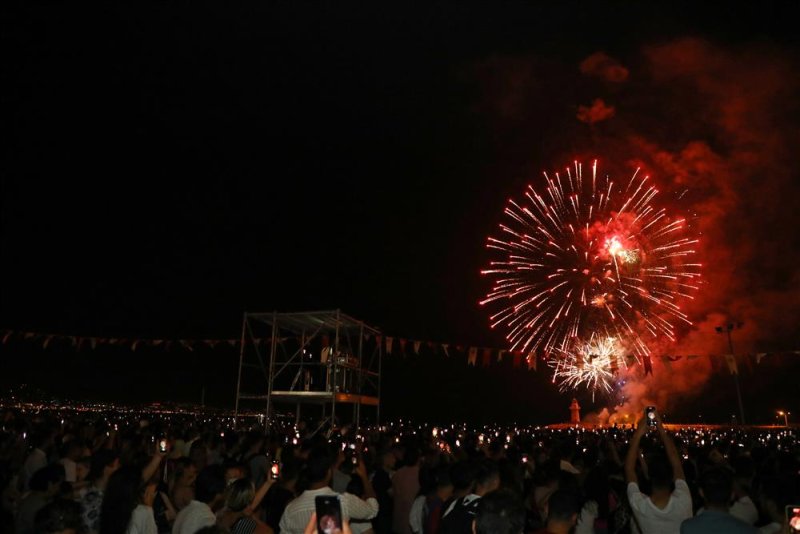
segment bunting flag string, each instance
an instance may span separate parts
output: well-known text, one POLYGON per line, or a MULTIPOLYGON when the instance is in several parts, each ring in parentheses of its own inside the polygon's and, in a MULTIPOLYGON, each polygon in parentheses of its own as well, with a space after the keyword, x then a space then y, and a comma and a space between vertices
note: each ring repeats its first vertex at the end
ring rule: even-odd
MULTIPOLYGON (((409 343, 414 356, 426 357, 439 355, 448 358, 458 355, 466 358, 466 365, 476 367, 481 356, 480 367, 488 367, 493 364, 510 364, 512 368, 526 368, 530 371, 538 371, 538 360, 546 361, 549 356, 532 351, 526 355, 522 352, 499 348, 470 346, 461 344, 435 342, 387 336, 365 334, 364 339, 369 346, 382 349, 386 355, 395 355, 395 340, 399 343, 401 356, 407 357, 406 347, 409 343)), ((44 349, 51 349, 58 345, 71 347, 75 350, 89 349, 94 350, 102 346, 128 348, 134 353, 142 347, 157 348, 168 350, 176 347, 193 353, 198 347, 217 348, 221 346, 240 347, 241 339, 159 339, 81 336, 10 330, 0 330, 0 344, 5 345, 14 340, 37 343, 44 349)), ((640 364, 645 376, 653 374, 654 361, 659 360, 667 368, 684 359, 692 361, 705 357, 709 358, 714 369, 725 368, 732 374, 740 374, 739 361, 744 361, 748 372, 753 373, 765 358, 785 354, 800 355, 800 349, 767 353, 737 354, 681 355, 667 354, 656 357, 646 356, 639 359, 629 353, 611 361, 611 372, 616 374, 623 362, 628 368, 640 364)), ((248 338, 245 344, 257 346, 268 346, 271 338, 248 338)), ((331 341, 327 334, 320 337, 323 348, 330 347, 331 341)), ((280 342, 300 339, 291 337, 280 337, 280 342)), ((584 360, 578 359, 578 365, 585 365, 584 360)))

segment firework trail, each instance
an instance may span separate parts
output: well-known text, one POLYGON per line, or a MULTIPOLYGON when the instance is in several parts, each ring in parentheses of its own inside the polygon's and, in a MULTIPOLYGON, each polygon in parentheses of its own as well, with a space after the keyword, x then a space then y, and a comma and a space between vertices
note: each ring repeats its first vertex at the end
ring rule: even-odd
MULTIPOLYGON (((634 356, 650 354, 647 342, 663 336, 674 342, 677 322, 691 323, 678 304, 682 298, 690 298, 698 288, 701 264, 692 262, 697 239, 689 237, 686 219, 671 217, 664 208, 656 208, 652 203, 659 192, 647 176, 640 176, 638 169, 620 185, 599 174, 596 160, 585 176, 582 164, 576 162, 563 173, 545 174, 546 187, 541 194, 529 185, 522 202, 510 199, 505 211, 507 222, 500 224, 501 237, 489 237, 487 246, 500 256, 483 273, 494 280, 493 288, 481 303, 499 308, 490 318, 492 328, 504 327, 512 349, 531 353, 542 351, 553 356, 576 355, 582 350, 579 339, 589 340, 588 344, 611 338, 621 341, 634 356)), ((565 371, 557 367, 558 378, 566 378, 565 371)), ((607 382, 598 379, 593 382, 603 388, 607 382)))

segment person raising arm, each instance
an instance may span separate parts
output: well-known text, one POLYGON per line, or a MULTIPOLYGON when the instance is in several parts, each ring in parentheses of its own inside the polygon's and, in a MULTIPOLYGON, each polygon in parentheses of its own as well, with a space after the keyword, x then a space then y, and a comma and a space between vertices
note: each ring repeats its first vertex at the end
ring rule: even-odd
POLYGON ((625 474, 628 485, 627 494, 634 518, 634 530, 644 534, 656 533, 679 534, 681 522, 692 516, 692 504, 690 491, 687 484, 680 459, 672 439, 663 427, 660 415, 656 412, 654 425, 664 446, 665 454, 656 454, 650 457, 646 465, 651 485, 651 491, 649 496, 641 492, 636 471, 636 464, 639 454, 641 441, 648 428, 646 416, 641 418, 633 435, 625 460, 625 474))

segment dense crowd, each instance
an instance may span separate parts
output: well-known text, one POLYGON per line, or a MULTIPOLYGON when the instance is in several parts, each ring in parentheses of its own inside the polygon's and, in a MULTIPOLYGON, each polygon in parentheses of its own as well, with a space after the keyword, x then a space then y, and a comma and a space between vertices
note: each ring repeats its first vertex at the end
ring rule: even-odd
POLYGON ((0 438, 1 532, 34 533, 114 534, 275 533, 315 533, 315 497, 337 494, 345 521, 344 532, 386 534, 552 533, 623 533, 790 532, 788 512, 797 503, 800 459, 795 430, 774 430, 687 428, 668 432, 658 417, 652 426, 642 421, 634 428, 498 428, 436 427, 399 422, 382 427, 321 429, 307 423, 277 425, 268 433, 255 422, 218 417, 117 413, 4 410, 0 438))

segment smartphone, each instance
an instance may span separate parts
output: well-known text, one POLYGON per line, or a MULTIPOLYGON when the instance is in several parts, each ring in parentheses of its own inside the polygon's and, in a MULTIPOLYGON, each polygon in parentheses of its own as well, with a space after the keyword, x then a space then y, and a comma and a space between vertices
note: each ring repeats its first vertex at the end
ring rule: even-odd
POLYGON ((167 440, 162 438, 159 442, 158 445, 159 452, 164 453, 166 453, 168 444, 167 445, 167 440))
POLYGON ((280 476, 280 464, 277 462, 272 462, 270 470, 271 478, 273 480, 277 480, 280 476))
POLYGON ((647 406, 645 410, 645 414, 647 419, 647 426, 657 426, 656 415, 656 406, 647 406))
POLYGON ((522 463, 528 463, 528 456, 527 454, 523 454, 522 457, 522 463))
POLYGON ((342 534, 343 528, 342 516, 340 499, 338 495, 329 495, 325 496, 319 496, 315 497, 315 506, 317 521, 317 532, 320 534, 342 534))
POLYGON ((789 527, 789 532, 794 533, 800 533, 800 504, 796 504, 792 505, 787 505, 785 509, 786 513, 786 521, 789 527))

